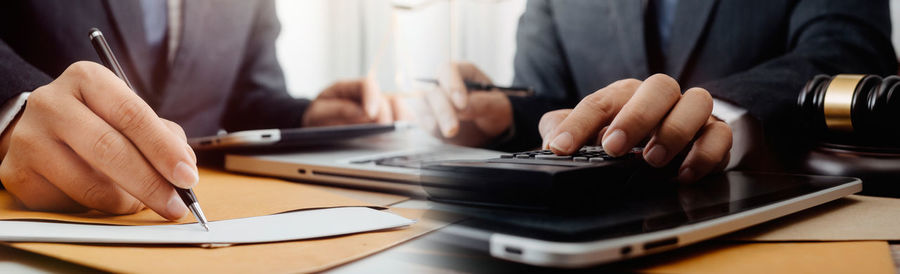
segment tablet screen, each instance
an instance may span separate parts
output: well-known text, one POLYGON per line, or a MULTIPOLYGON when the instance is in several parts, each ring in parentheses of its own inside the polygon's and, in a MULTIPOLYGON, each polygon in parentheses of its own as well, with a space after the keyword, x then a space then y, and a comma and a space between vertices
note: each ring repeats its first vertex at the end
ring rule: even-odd
POLYGON ((669 183, 632 183, 616 201, 609 201, 584 209, 578 213, 564 213, 528 212, 479 208, 467 208, 463 213, 473 217, 462 223, 468 226, 501 233, 546 240, 580 242, 626 236, 662 230, 704 221, 737 213, 853 182, 853 178, 819 176, 810 176, 741 172, 730 172, 690 185, 681 186, 669 183))

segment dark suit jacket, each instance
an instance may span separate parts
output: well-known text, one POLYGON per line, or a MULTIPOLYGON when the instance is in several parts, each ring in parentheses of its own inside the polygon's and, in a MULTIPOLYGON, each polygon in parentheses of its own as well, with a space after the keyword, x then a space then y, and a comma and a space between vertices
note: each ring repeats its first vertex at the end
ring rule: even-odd
POLYGON ((652 63, 648 57, 644 31, 644 1, 628 0, 571 0, 565 1, 529 0, 526 10, 519 23, 515 61, 515 84, 535 87, 537 98, 512 98, 517 137, 502 145, 504 149, 519 150, 540 145, 537 124, 542 114, 549 110, 572 107, 583 97, 619 79, 631 78, 644 79, 654 73, 665 73, 678 80, 683 89, 696 86, 707 88, 714 97, 731 102, 748 110, 750 114, 761 122, 768 137, 791 138, 798 127, 794 104, 803 85, 816 74, 859 73, 890 75, 897 72, 896 58, 890 42, 891 28, 887 1, 801 0, 680 0, 676 9, 667 56, 661 63, 652 63), (652 67, 661 68, 651 72, 652 67))
POLYGON ((150 61, 161 56, 150 56, 144 33, 141 7, 138 1, 96 0, 32 0, 28 1, 6 1, 0 5, 0 101, 5 101, 24 91, 30 91, 51 81, 62 73, 68 65, 80 60, 100 62, 88 39, 88 30, 94 26, 103 31, 137 92, 160 116, 178 122, 186 131, 188 136, 211 135, 221 128, 231 131, 254 128, 297 127, 309 101, 292 98, 287 94, 282 72, 276 59, 274 43, 280 29, 272 0, 223 0, 219 1, 197 0, 183 1, 182 33, 173 65, 165 72, 165 81, 152 83, 150 61))

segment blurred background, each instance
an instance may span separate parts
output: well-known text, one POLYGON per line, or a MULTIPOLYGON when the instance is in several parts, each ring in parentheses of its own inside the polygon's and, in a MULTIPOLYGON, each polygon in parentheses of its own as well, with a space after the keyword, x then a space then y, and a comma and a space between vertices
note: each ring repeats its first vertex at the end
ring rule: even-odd
MULTIPOLYGON (((282 31, 277 43, 278 56, 285 73, 289 92, 296 97, 314 97, 324 88, 335 80, 362 77, 372 72, 385 92, 403 92, 426 88, 413 80, 423 77, 435 78, 438 68, 451 60, 460 60, 476 63, 496 84, 509 85, 513 77, 513 57, 516 49, 515 34, 518 20, 525 8, 526 0, 276 0, 278 16, 282 24, 282 31)), ((900 0, 890 0, 893 29, 892 40, 897 51, 900 40, 900 0)))

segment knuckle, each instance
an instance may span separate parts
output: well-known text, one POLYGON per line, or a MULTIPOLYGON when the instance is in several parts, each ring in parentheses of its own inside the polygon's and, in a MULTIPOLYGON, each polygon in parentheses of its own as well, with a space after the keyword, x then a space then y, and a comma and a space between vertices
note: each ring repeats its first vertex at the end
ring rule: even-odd
POLYGON ((125 131, 130 131, 134 130, 139 131, 148 126, 149 119, 144 119, 146 114, 144 107, 140 101, 136 100, 123 100, 113 109, 114 117, 118 118, 120 130, 125 131))
POLYGON ((619 120, 620 118, 622 124, 634 128, 644 128, 648 130, 651 128, 655 128, 661 121, 656 118, 649 113, 645 111, 635 111, 633 108, 627 111, 627 115, 622 115, 622 113, 615 119, 619 120))
POLYGON ((92 147, 92 151, 102 162, 109 163, 122 163, 126 162, 127 149, 124 142, 120 138, 117 132, 109 130, 99 135, 92 147))
POLYGON ((81 200, 85 204, 102 211, 113 214, 126 214, 135 213, 135 200, 117 190, 114 186, 109 185, 98 179, 94 179, 90 185, 82 193, 81 200))
POLYGON ((628 78, 626 79, 618 80, 611 84, 611 86, 618 88, 629 88, 633 89, 639 86, 642 82, 640 80, 632 78, 628 78))
POLYGON ((539 127, 539 132, 542 136, 547 133, 558 125, 561 121, 565 119, 567 111, 563 110, 557 110, 545 113, 541 118, 539 122, 538 129, 539 127))
POLYGON ((680 122, 673 121, 664 124, 662 128, 662 133, 666 135, 665 138, 674 138, 681 142, 685 142, 691 139, 695 136, 697 132, 693 130, 687 125, 680 122))
POLYGON ((685 95, 691 94, 693 96, 699 96, 698 98, 704 101, 712 103, 712 97, 708 91, 706 89, 698 87, 694 87, 689 89, 685 92, 685 95))
POLYGON ((14 130, 9 137, 11 146, 19 147, 23 148, 27 151, 33 151, 33 148, 41 147, 41 139, 34 136, 32 136, 25 131, 21 130, 14 130))
POLYGON ((583 98, 580 104, 584 104, 587 108, 598 116, 606 116, 610 115, 615 112, 615 106, 608 100, 605 97, 601 92, 595 92, 583 98))
POLYGON ((672 98, 676 98, 681 96, 681 92, 680 87, 677 81, 673 78, 667 75, 663 74, 655 74, 647 78, 646 82, 651 82, 658 86, 658 92, 661 92, 663 96, 666 96, 672 98))
POLYGON ((53 101, 55 97, 52 93, 53 93, 53 89, 48 86, 42 86, 32 92, 29 96, 27 100, 27 106, 25 109, 26 111, 30 109, 38 110, 42 112, 44 111, 57 109, 53 105, 53 101))
POLYGON ((151 138, 149 138, 149 141, 145 144, 149 145, 149 150, 152 151, 153 155, 175 155, 177 154, 172 154, 171 147, 167 144, 167 140, 172 137, 164 132, 157 131, 152 133, 148 134, 151 138))
POLYGON ((104 187, 98 180, 92 180, 87 188, 84 189, 81 195, 81 201, 86 204, 101 210, 106 211, 111 213, 115 213, 115 196, 110 194, 109 188, 104 187))
POLYGON ((24 180, 26 174, 25 169, 16 167, 11 164, 8 164, 9 161, 4 161, 0 166, 0 181, 8 188, 6 189, 13 190, 12 186, 16 185, 20 185, 24 180))
POLYGON ((163 197, 159 195, 162 195, 165 190, 166 183, 157 173, 151 172, 143 178, 136 182, 140 183, 139 190, 143 197, 150 197, 150 199, 157 199, 155 197, 163 197))
POLYGON ((698 162, 705 164, 713 164, 718 162, 722 159, 722 155, 718 155, 712 151, 708 149, 701 148, 697 150, 696 149, 694 157, 696 158, 698 162))
POLYGON ((726 132, 730 135, 732 131, 731 127, 726 123, 721 121, 718 121, 714 122, 710 125, 712 128, 726 132))
POLYGON ((728 140, 728 146, 732 146, 731 145, 733 141, 733 133, 731 128, 726 123, 719 121, 713 123, 709 126, 713 129, 711 130, 720 131, 720 134, 722 134, 722 138, 728 140))
POLYGON ((34 184, 33 180, 36 180, 29 171, 23 168, 11 168, 4 164, 0 171, 0 178, 9 193, 19 202, 27 208, 34 210, 54 210, 52 197, 45 197, 39 194, 34 188, 34 184))
POLYGON ((712 112, 713 105, 713 101, 712 97, 705 89, 699 88, 692 88, 687 90, 683 96, 683 98, 690 98, 690 100, 695 101, 700 104, 704 111, 708 114, 712 112))
POLYGON ((93 75, 99 72, 103 67, 96 63, 87 61, 79 61, 70 65, 64 72, 65 73, 78 78, 83 79, 89 79, 85 76, 93 75))

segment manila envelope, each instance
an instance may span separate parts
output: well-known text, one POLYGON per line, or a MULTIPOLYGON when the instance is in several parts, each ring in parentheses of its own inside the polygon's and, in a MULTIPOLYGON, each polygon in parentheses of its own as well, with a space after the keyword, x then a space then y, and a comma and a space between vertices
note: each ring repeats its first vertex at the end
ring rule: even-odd
MULTIPOLYGON (((377 208, 383 208, 326 191, 317 186, 312 186, 275 179, 237 175, 204 169, 200 169, 200 181, 194 189, 204 213, 210 221, 241 218, 281 213, 294 210, 348 206, 363 206, 377 208)), ((173 224, 151 210, 145 209, 135 214, 125 215, 111 215, 96 211, 91 211, 78 214, 66 214, 30 211, 19 205, 8 192, 0 191, 0 220, 19 219, 35 219, 87 223, 130 225, 173 224)), ((175 223, 186 223, 197 222, 190 213, 175 223)))
MULTIPOLYGON (((352 261, 398 244, 445 225, 452 220, 433 214, 423 217, 426 211, 411 209, 394 209, 390 212, 418 221, 410 227, 399 229, 309 240, 259 244, 238 245, 218 248, 204 248, 192 246, 155 246, 71 244, 49 243, 5 243, 13 247, 112 272, 311 272, 320 271, 352 261)), ((222 172, 200 169, 201 180, 195 191, 209 220, 220 220, 264 215, 304 209, 350 206, 364 206, 376 208, 384 208, 339 195, 318 186, 312 186, 273 179, 236 175, 222 172)), ((78 214, 66 214, 28 211, 16 203, 9 193, 0 190, 0 219, 28 219, 126 225, 172 224, 148 209, 132 215, 113 216, 94 211, 78 214)), ((196 222, 192 217, 185 217, 176 223, 196 222)))
POLYGON ((725 236, 724 240, 753 241, 850 241, 873 240, 900 240, 900 199, 876 197, 857 195, 852 195, 841 199, 787 216, 725 236))
POLYGON ((744 244, 711 242, 703 243, 682 249, 655 255, 647 258, 625 262, 620 267, 642 273, 765 273, 769 274, 786 273, 894 273, 894 265, 887 242, 835 242, 813 243, 748 243, 744 244))

